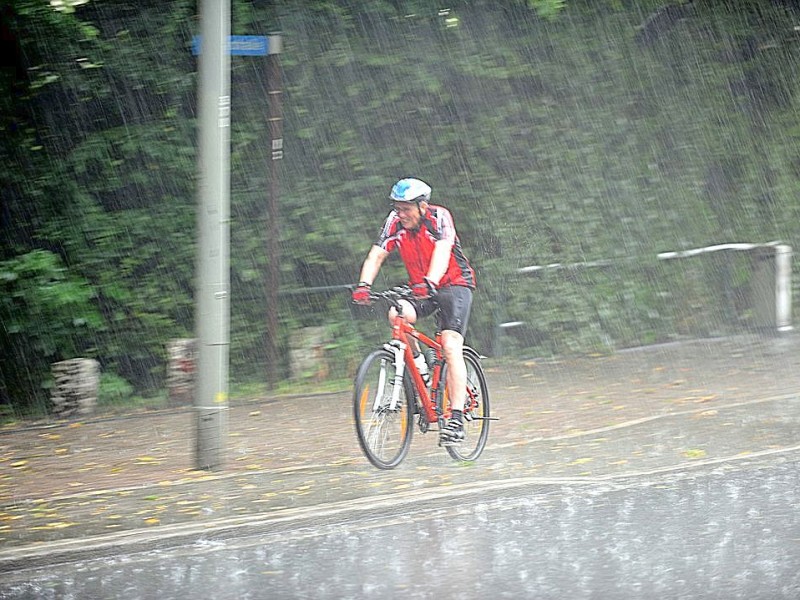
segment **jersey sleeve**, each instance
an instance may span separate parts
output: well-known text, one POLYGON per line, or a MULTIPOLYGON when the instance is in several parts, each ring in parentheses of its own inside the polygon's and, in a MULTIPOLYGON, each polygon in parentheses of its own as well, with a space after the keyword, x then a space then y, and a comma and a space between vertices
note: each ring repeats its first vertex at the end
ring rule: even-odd
POLYGON ((436 214, 436 219, 437 241, 442 240, 446 240, 453 244, 456 242, 456 232, 452 214, 446 209, 442 207, 437 207, 436 214))
POLYGON ((386 251, 391 252, 395 249, 397 242, 397 233, 399 220, 395 211, 392 211, 385 221, 375 245, 380 247, 386 251))

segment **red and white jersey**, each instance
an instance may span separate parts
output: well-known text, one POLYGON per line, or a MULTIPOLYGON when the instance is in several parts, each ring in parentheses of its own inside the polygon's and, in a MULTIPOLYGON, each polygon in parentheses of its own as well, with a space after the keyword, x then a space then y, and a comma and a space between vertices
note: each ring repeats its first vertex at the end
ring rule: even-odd
POLYGON ((448 268, 437 286, 464 286, 475 289, 476 280, 474 272, 462 250, 455 228, 451 213, 444 207, 429 204, 418 229, 410 230, 403 227, 396 211, 390 213, 385 221, 376 245, 389 252, 397 249, 408 271, 410 285, 421 284, 428 272, 435 244, 438 240, 449 240, 453 243, 448 268))

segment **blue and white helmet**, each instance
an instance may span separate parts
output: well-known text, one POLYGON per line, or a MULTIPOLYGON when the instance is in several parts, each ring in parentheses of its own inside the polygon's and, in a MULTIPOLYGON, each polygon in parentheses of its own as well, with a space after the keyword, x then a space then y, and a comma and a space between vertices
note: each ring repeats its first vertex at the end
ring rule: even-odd
POLYGON ((420 201, 430 202, 431 191, 431 187, 419 179, 411 178, 405 178, 398 181, 393 187, 390 194, 390 199, 394 202, 422 202, 420 201))

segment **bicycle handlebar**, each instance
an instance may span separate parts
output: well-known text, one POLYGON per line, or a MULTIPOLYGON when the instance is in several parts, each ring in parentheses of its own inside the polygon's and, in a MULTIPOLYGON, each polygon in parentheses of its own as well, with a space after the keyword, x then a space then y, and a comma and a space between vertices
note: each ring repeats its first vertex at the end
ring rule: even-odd
POLYGON ((394 307, 399 308, 399 300, 410 300, 414 298, 411 288, 407 286, 396 286, 394 288, 380 292, 370 292, 369 297, 371 301, 384 300, 388 302, 394 307))

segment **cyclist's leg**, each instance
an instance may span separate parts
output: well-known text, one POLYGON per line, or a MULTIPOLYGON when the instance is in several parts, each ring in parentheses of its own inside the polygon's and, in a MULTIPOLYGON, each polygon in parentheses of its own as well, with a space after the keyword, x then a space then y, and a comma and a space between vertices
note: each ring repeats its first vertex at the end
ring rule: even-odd
MULTIPOLYGON (((402 313, 404 320, 410 324, 415 324, 417 319, 417 312, 415 307, 412 303, 405 300, 399 300, 399 301, 403 308, 402 313)), ((393 307, 391 307, 388 314, 388 319, 390 324, 394 324, 394 320, 397 316, 397 310, 393 307)), ((420 349, 419 344, 415 338, 413 341, 415 355, 420 353, 420 349)))
MULTIPOLYGON (((403 308, 402 314, 405 321, 412 325, 416 323, 417 317, 417 312, 415 307, 412 303, 405 300, 399 300, 399 301, 403 308)), ((391 307, 388 314, 390 325, 394 323, 394 320, 398 314, 396 308, 391 307)))
POLYGON ((451 330, 442 330, 442 343, 445 360, 448 366, 446 383, 450 392, 449 396, 451 408, 453 410, 463 411, 466 398, 466 364, 463 355, 463 350, 464 338, 459 332, 451 330))
POLYGON ((472 299, 472 289, 458 285, 441 289, 437 298, 439 302, 440 313, 439 317, 442 334, 442 343, 445 360, 447 364, 447 379, 446 383, 449 391, 450 403, 451 408, 455 413, 452 425, 448 425, 447 431, 443 431, 443 437, 458 440, 463 439, 463 432, 458 436, 452 429, 460 429, 461 422, 460 417, 465 405, 467 369, 463 354, 464 337, 470 314, 472 299))

